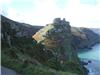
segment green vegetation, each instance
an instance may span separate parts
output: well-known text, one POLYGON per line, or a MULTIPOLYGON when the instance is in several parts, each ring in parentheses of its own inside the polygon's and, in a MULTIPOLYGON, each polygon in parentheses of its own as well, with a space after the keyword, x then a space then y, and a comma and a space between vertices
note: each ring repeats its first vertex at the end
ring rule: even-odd
POLYGON ((47 52, 43 51, 43 48, 45 48, 43 45, 35 43, 33 46, 31 41, 30 43, 30 45, 26 39, 24 42, 27 42, 27 45, 24 45, 21 38, 21 41, 19 44, 17 40, 17 42, 16 47, 11 48, 7 47, 9 48, 2 48, 1 62, 2 66, 4 66, 12 69, 23 75, 30 75, 28 74, 33 75, 80 75, 81 73, 81 71, 80 71, 76 69, 75 70, 75 66, 76 66, 76 67, 77 69, 77 65, 75 65, 74 64, 74 68, 73 65, 71 63, 67 63, 63 65, 60 64, 58 59, 55 58, 57 57, 55 57, 49 52, 47 52), (35 62, 34 60, 35 59, 39 62, 35 62), (20 48, 18 47, 20 44, 23 46, 20 46, 20 48), (23 44, 23 45, 21 44, 22 41, 23 44))
MULTIPOLYGON (((9 53, 7 54, 5 54, 6 50, 5 52, 2 51, 1 55, 2 53, 1 57, 2 56, 1 62, 2 60, 2 65, 4 66, 12 69, 23 75, 76 75, 78 74, 68 72, 58 71, 46 66, 43 66, 42 64, 40 65, 35 64, 37 63, 32 64, 34 63, 28 63, 30 62, 21 61, 25 58, 21 58, 23 59, 21 60, 17 58, 10 56, 9 57, 9 53)), ((25 57, 25 56, 21 54, 20 57, 20 58, 24 56, 25 57)))
POLYGON ((3 38, 1 40, 2 45, 1 58, 1 62, 2 66, 10 68, 16 71, 22 75, 87 75, 87 71, 80 62, 74 49, 71 45, 72 41, 72 35, 70 31, 70 27, 66 21, 64 25, 62 25, 63 23, 60 25, 54 25, 52 24, 48 25, 42 29, 33 36, 34 39, 25 37, 26 36, 20 37, 16 36, 17 31, 11 28, 11 25, 7 22, 6 24, 4 21, 3 25, 4 25, 2 30, 3 38))

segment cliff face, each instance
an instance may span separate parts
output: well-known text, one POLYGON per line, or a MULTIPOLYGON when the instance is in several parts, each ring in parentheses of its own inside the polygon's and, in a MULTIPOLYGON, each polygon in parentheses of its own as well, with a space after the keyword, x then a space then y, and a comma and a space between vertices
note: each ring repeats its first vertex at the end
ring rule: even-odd
POLYGON ((67 22, 63 20, 61 20, 57 18, 57 19, 54 20, 54 23, 50 24, 49 24, 43 28, 41 29, 37 32, 35 33, 37 34, 33 35, 33 38, 39 43, 43 44, 44 45, 46 50, 50 50, 53 54, 58 54, 56 55, 60 57, 57 58, 61 59, 58 61, 62 61, 62 62, 70 60, 70 56, 67 55, 69 54, 73 54, 71 50, 71 43, 72 37, 70 29, 71 28, 68 22, 67 22), (66 23, 63 23, 64 22, 66 23))
POLYGON ((72 36, 73 34, 73 39, 72 46, 73 46, 77 49, 91 48, 92 46, 98 43, 100 43, 100 36, 99 35, 95 33, 91 30, 87 28, 78 28, 72 27, 71 30, 72 36))
POLYGON ((100 36, 91 30, 87 29, 88 28, 83 28, 82 31, 86 34, 88 41, 88 47, 92 47, 94 45, 98 43, 100 43, 100 36))
MULTIPOLYGON (((16 22, 5 17, 1 15, 1 39, 3 40, 2 43, 5 39, 6 41, 6 43, 10 46, 11 46, 10 43, 12 42, 11 39, 20 37, 21 38, 25 37, 27 38, 31 38, 32 36, 33 35, 39 30, 44 27, 42 26, 33 26, 28 24, 20 23, 16 22)), ((91 47, 97 43, 99 43, 100 41, 100 36, 93 32, 94 31, 98 32, 97 31, 97 29, 95 30, 96 29, 81 28, 71 27, 71 31, 73 38, 72 36, 73 40, 72 38, 73 43, 72 41, 72 46, 76 48, 77 49, 91 48, 91 47)), ((57 23, 57 21, 54 22, 57 23)), ((64 23, 63 21, 62 25, 64 23)))
POLYGON ((43 45, 45 46, 44 50, 46 51, 50 51, 53 55, 49 60, 48 58, 47 65, 55 69, 60 70, 67 71, 68 69, 68 71, 76 73, 80 75, 86 75, 86 72, 84 68, 81 64, 74 49, 71 44, 72 43, 72 39, 71 28, 69 22, 65 21, 65 19, 61 20, 60 18, 56 18, 53 22, 52 24, 48 24, 48 25, 41 29, 33 35, 33 37, 38 43, 43 45), (57 63, 53 63, 54 61, 57 63), (53 64, 52 66, 51 64, 52 62, 53 64), (71 71, 72 69, 73 67, 73 71, 71 71), (79 71, 77 69, 78 67, 79 71), (71 66, 71 70, 70 68, 71 66), (56 66, 53 66, 54 65, 56 66), (73 65, 75 66, 72 66, 73 65))
POLYGON ((29 72, 31 70, 32 75, 39 73, 39 75, 42 74, 39 72, 43 72, 41 73, 48 75, 49 72, 50 74, 51 75, 52 75, 52 72, 56 75, 56 73, 60 75, 86 75, 87 72, 85 68, 81 65, 80 61, 77 56, 76 49, 81 48, 85 48, 89 46, 92 46, 88 44, 93 44, 99 42, 97 41, 99 36, 92 32, 88 29, 84 30, 84 28, 76 28, 70 27, 70 26, 69 22, 66 22, 65 19, 61 20, 60 19, 60 18, 55 19, 53 23, 51 24, 46 25, 45 27, 39 26, 32 26, 27 24, 21 23, 16 22, 9 19, 3 16, 1 16, 1 34, 2 52, 2 65, 10 68, 14 69, 19 72, 23 72, 24 74, 22 75, 29 75, 28 71, 29 72), (48 66, 52 71, 44 67, 44 66, 48 66), (37 72, 37 69, 42 71, 38 72, 37 72), (90 38, 90 36, 95 38, 97 39, 90 38), (34 40, 32 39, 32 35, 35 35, 33 36, 34 40), (33 64, 38 64, 38 66, 36 65, 33 64), (59 71, 59 70, 61 70, 60 74, 59 71), (42 67, 40 66, 39 65, 42 65, 42 67), (32 71, 35 70, 36 72, 32 71), (6 59, 8 60, 3 60, 6 59), (93 36, 94 35, 96 36, 93 36), (35 67, 37 68, 34 68, 35 67), (54 70, 55 69, 57 70, 54 70), (28 74, 25 74, 26 73, 28 74))

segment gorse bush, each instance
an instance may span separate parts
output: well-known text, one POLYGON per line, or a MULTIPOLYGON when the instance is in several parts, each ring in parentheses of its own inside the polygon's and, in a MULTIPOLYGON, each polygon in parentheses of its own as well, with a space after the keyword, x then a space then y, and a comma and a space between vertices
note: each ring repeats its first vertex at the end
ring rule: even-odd
POLYGON ((13 59, 8 56, 7 56, 3 53, 2 52, 1 63, 2 65, 7 67, 13 69, 18 72, 21 72, 23 65, 23 64, 16 59, 13 59))
POLYGON ((3 62, 1 62, 3 66, 5 66, 12 69, 16 71, 22 75, 78 75, 76 74, 75 74, 68 72, 57 71, 53 69, 46 66, 41 65, 39 66, 40 65, 30 64, 26 64, 22 62, 17 59, 12 59, 8 56, 6 56, 3 52, 2 54, 2 58, 1 61, 3 62), (5 59, 7 60, 4 60, 5 59))
POLYGON ((75 74, 67 72, 57 71, 53 69, 43 66, 37 66, 29 65, 27 68, 23 69, 23 75, 30 75, 28 74, 33 75, 78 75, 76 74, 75 74))

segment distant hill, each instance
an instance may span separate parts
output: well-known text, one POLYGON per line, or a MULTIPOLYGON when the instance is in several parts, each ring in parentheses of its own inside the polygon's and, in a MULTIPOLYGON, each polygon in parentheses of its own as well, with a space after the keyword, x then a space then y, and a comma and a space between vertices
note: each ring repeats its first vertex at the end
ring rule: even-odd
POLYGON ((100 35, 100 28, 90 28, 91 30, 100 35))
POLYGON ((19 37, 25 37, 23 36, 28 37, 30 37, 36 33, 34 32, 36 32, 44 26, 37 26, 23 23, 21 23, 11 20, 7 18, 2 15, 1 16, 1 25, 2 29, 1 27, 2 31, 3 31, 5 27, 6 27, 6 28, 10 26, 12 30, 16 31, 17 32, 13 35, 15 35, 19 37))
POLYGON ((92 32, 94 31, 88 28, 84 28, 80 27, 81 28, 72 27, 71 29, 73 36, 73 42, 72 42, 75 46, 77 49, 91 48, 92 46, 98 43, 100 43, 100 36, 94 32, 92 32))

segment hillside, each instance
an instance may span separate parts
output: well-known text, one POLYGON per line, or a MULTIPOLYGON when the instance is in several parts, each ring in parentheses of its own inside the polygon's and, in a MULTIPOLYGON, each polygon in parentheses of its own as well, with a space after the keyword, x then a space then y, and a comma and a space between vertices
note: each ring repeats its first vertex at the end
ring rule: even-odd
MULTIPOLYGON (((36 25, 33 26, 28 24, 16 22, 5 17, 1 15, 1 26, 2 24, 1 29, 1 33, 2 31, 1 36, 3 39, 5 36, 6 41, 7 39, 11 39, 13 35, 13 37, 20 37, 21 38, 22 37, 31 38, 32 36, 33 35, 39 30, 44 27, 42 26, 34 26, 36 25), (9 35, 11 35, 11 37, 8 38, 9 35), (4 31, 8 33, 7 34, 5 33, 4 32, 4 31)), ((93 31, 97 31, 95 32, 99 33, 99 29, 91 29, 93 30, 86 28, 81 28, 71 27, 71 32, 73 36, 73 41, 72 45, 75 45, 73 44, 78 45, 76 47, 77 49, 90 48, 97 43, 99 43, 100 41, 100 36, 93 32, 93 31)), ((10 42, 12 40, 9 40, 9 44, 10 42)), ((8 42, 7 40, 6 42, 8 42)))
POLYGON ((99 37, 98 35, 94 33, 90 30, 85 28, 88 31, 90 31, 90 34, 92 34, 96 36, 95 38, 97 38, 92 42, 87 44, 85 43, 90 42, 89 40, 94 38, 88 38, 88 32, 84 32, 84 28, 78 28, 71 27, 69 22, 67 22, 64 20, 59 22, 60 19, 56 20, 56 18, 52 24, 49 24, 44 27, 40 26, 33 26, 28 24, 20 23, 14 21, 7 18, 3 16, 1 16, 1 55, 1 65, 12 69, 23 75, 87 75, 87 70, 84 68, 79 59, 77 56, 76 50, 79 48, 85 48, 89 46, 89 47, 93 46, 89 44, 93 44, 98 43, 99 37))
POLYGON ((98 43, 100 43, 100 35, 99 35, 94 32, 93 31, 93 30, 86 28, 79 27, 81 28, 72 27, 71 30, 73 36, 73 40, 72 44, 75 48, 76 46, 76 49, 79 49, 90 48, 94 45, 98 43))
POLYGON ((100 28, 90 28, 92 31, 100 35, 100 28))
MULTIPOLYGON (((10 29, 11 26, 11 29, 15 31, 16 37, 31 37, 34 33, 35 35, 35 31, 36 32, 44 26, 38 26, 34 25, 34 26, 28 24, 22 23, 17 22, 9 19, 1 15, 1 23, 2 27, 1 25, 2 29, 1 27, 3 33, 4 28, 6 28, 5 31, 6 30, 8 29, 5 27, 9 27, 7 28, 10 29)), ((9 33, 10 33, 10 32, 9 31, 9 33)))

